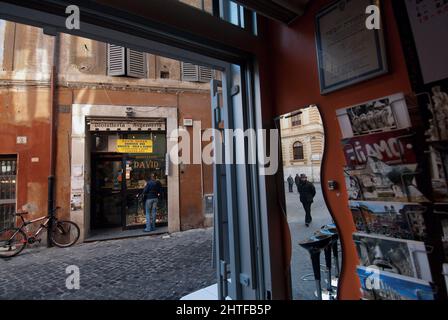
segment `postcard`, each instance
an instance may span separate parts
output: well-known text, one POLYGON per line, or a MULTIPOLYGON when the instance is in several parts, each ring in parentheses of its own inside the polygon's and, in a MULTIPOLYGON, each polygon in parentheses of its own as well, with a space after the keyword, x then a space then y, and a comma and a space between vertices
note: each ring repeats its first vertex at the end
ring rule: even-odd
POLYGON ((417 164, 396 165, 392 166, 388 165, 377 159, 369 158, 364 168, 355 170, 345 169, 345 176, 346 184, 350 200, 384 201, 407 202, 426 202, 428 200, 418 188, 415 178, 417 174, 417 164))
POLYGON ((381 271, 377 269, 362 267, 364 266, 357 266, 357 273, 360 279, 363 296, 366 300, 434 300, 434 290, 429 282, 402 276, 395 274, 381 271))
POLYGON ((401 275, 420 279, 428 281, 432 281, 432 277, 426 250, 424 242, 390 238, 382 236, 360 233, 354 233, 353 237, 357 250, 361 265, 365 267, 374 268, 401 275))
POLYGON ((350 207, 357 230, 363 232, 382 235, 388 237, 412 240, 423 241, 427 238, 426 226, 423 213, 428 209, 420 204, 411 203, 387 202, 350 201, 350 207))

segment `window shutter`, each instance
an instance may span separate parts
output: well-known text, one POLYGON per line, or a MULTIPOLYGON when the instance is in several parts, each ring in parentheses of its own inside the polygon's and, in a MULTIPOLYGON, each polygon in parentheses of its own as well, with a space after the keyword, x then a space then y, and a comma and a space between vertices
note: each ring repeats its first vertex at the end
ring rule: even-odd
POLYGON ((186 81, 195 82, 199 81, 199 67, 193 64, 189 63, 182 62, 181 66, 182 76, 182 81, 186 81))
POLYGON ((117 46, 112 44, 108 44, 107 49, 107 55, 108 75, 111 76, 122 76, 126 74, 125 65, 125 48, 120 46, 117 46))
POLYGON ((209 82, 211 81, 213 77, 213 72, 211 68, 199 66, 199 81, 202 82, 209 82))
POLYGON ((126 72, 128 77, 142 78, 146 78, 146 71, 147 67, 146 58, 146 54, 142 52, 137 51, 130 49, 126 49, 127 65, 126 64, 127 69, 126 72))

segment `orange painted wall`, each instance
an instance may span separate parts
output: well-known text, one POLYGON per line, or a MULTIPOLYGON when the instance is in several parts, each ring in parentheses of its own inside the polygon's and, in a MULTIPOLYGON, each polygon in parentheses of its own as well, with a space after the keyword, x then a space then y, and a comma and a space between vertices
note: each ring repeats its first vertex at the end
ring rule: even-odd
POLYGON ((336 192, 330 191, 324 186, 324 194, 340 230, 344 254, 343 269, 340 290, 340 299, 360 299, 359 282, 356 276, 355 270, 358 260, 355 248, 351 236, 355 229, 348 206, 348 199, 345 187, 343 172, 344 160, 340 144, 341 135, 335 112, 337 109, 398 92, 410 93, 411 89, 399 36, 392 8, 391 1, 384 1, 384 11, 383 18, 390 69, 390 73, 372 80, 352 86, 324 96, 320 95, 315 42, 315 24, 314 17, 321 8, 332 1, 326 0, 310 1, 306 14, 290 26, 286 26, 276 22, 269 22, 268 28, 269 32, 267 41, 269 45, 271 61, 271 77, 270 82, 273 96, 275 116, 296 110, 311 103, 319 105, 326 131, 327 139, 326 161, 323 165, 323 182, 330 180, 337 180, 340 186, 340 195, 336 192))
POLYGON ((40 137, 49 137, 50 127, 48 118, 50 107, 50 92, 48 88, 40 88, 27 90, 15 89, 4 89, 0 90, 0 154, 10 154, 17 155, 18 162, 17 183, 17 210, 21 209, 23 205, 30 204, 32 209, 28 218, 39 217, 46 214, 47 208, 47 184, 49 172, 49 138, 43 139, 40 137), (15 139, 19 136, 27 136, 27 144, 17 144, 15 139), (38 162, 32 162, 32 158, 38 159, 38 162))

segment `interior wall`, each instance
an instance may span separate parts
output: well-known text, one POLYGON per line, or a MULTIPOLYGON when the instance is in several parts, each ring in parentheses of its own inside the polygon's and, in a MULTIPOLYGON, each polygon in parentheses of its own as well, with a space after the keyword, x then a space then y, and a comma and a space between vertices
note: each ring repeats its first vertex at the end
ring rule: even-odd
POLYGON ((329 4, 332 0, 318 0, 310 2, 305 15, 289 26, 272 21, 268 22, 268 37, 267 41, 270 52, 270 82, 274 104, 274 112, 276 116, 293 111, 303 106, 317 104, 320 108, 327 136, 326 158, 323 164, 323 193, 339 227, 344 254, 342 276, 340 284, 340 299, 360 299, 360 285, 355 271, 358 260, 355 247, 351 236, 355 229, 348 206, 348 199, 343 174, 344 158, 340 145, 341 135, 335 112, 337 109, 399 92, 409 93, 411 89, 397 27, 393 14, 391 1, 383 1, 383 25, 387 49, 390 72, 386 75, 322 96, 320 92, 315 42, 315 15, 324 6, 329 4), (337 191, 329 191, 326 186, 327 180, 336 180, 341 188, 337 191))

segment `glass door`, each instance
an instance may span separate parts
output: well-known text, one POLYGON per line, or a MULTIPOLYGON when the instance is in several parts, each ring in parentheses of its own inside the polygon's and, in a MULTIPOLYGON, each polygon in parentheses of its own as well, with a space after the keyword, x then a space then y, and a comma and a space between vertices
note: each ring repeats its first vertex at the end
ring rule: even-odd
POLYGON ((122 216, 125 191, 125 186, 123 176, 123 159, 121 154, 116 156, 98 156, 93 158, 92 200, 92 228, 96 229, 105 228, 122 227, 122 216))
POLYGON ((126 189, 124 215, 124 229, 142 228, 146 223, 146 219, 143 201, 137 199, 138 194, 141 194, 149 178, 153 175, 156 180, 160 182, 161 188, 161 193, 157 203, 156 226, 164 226, 168 224, 167 191, 167 178, 165 172, 165 161, 167 149, 166 144, 166 132, 131 132, 122 134, 121 139, 129 141, 144 141, 149 142, 150 148, 146 150, 141 150, 140 153, 130 153, 124 154, 125 172, 125 187, 126 189))

